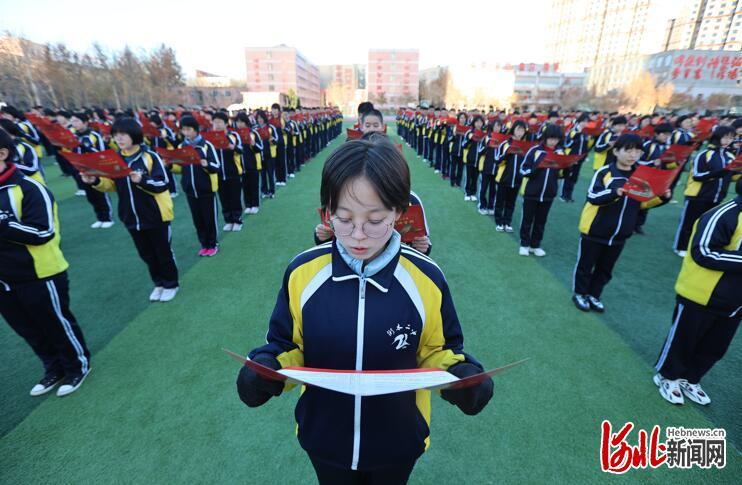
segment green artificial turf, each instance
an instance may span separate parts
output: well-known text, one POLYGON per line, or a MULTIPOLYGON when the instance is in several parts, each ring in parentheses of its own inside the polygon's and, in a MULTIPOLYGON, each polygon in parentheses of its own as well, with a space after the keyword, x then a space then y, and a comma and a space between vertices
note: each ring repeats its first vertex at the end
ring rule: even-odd
MULTIPOLYGON (((662 400, 651 380, 653 363, 665 338, 673 308, 673 285, 681 261, 670 250, 681 205, 668 205, 650 213, 646 236, 631 239, 603 296, 608 311, 603 315, 579 313, 571 304, 571 277, 576 255, 577 223, 582 204, 554 202, 543 245, 549 255, 542 259, 519 257, 517 237, 495 232, 492 219, 478 214, 476 209, 405 147, 415 190, 424 201, 434 247, 431 255, 446 273, 464 331, 467 350, 490 368, 529 356, 530 362, 495 378, 495 395, 489 406, 477 417, 469 417, 434 396, 430 450, 418 462, 410 483, 593 483, 613 480, 636 483, 735 483, 739 479, 742 461, 732 444, 741 442, 738 372, 742 353, 738 339, 703 382, 714 403, 703 410, 692 403, 676 408, 662 400), (601 473, 599 464, 600 422, 608 418, 617 427, 630 420, 639 426, 725 427, 729 435, 725 470, 638 470, 620 478, 601 473)), ((174 246, 181 274, 181 291, 171 304, 148 303, 151 284, 121 223, 109 231, 91 230, 92 212, 83 198, 73 196, 74 185, 50 166, 50 186, 59 200, 64 252, 70 263, 72 309, 81 323, 92 352, 92 373, 80 390, 67 398, 30 398, 27 391, 42 374, 37 358, 5 324, 0 329, 2 376, 0 434, 0 483, 314 483, 314 472, 294 436, 293 408, 297 391, 250 410, 237 399, 234 382, 239 366, 220 351, 222 346, 243 353, 262 343, 286 263, 312 244, 322 164, 337 139, 246 222, 242 233, 221 234, 220 252, 215 258, 197 259, 198 246, 184 197, 175 198, 174 246)), ((575 194, 584 194, 591 170, 587 164, 575 194)))

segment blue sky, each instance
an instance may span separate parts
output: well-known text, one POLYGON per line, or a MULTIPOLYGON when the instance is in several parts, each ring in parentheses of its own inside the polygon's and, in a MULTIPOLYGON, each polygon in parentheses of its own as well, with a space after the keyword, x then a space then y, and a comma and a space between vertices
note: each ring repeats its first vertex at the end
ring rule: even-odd
POLYGON ((99 0, 58 1, 0 0, 0 30, 23 36, 40 43, 63 41, 72 49, 85 51, 95 40, 109 48, 118 49, 127 44, 136 49, 150 49, 163 42, 175 48, 182 66, 189 77, 196 68, 238 78, 245 76, 243 47, 285 44, 297 47, 314 64, 349 63, 365 63, 368 48, 419 48, 421 52, 421 68, 472 61, 512 62, 545 62, 543 43, 546 15, 533 15, 546 10, 550 0, 537 0, 519 1, 457 2, 419 2, 376 0, 372 2, 326 1, 195 1, 191 0, 172 2, 129 0, 122 2, 99 0))

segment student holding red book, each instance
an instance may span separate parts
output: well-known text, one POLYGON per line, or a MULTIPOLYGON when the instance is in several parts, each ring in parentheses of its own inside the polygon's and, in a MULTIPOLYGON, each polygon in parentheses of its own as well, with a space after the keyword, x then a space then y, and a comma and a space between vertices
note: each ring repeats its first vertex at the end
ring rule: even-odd
POLYGON ((239 112, 236 117, 236 125, 238 129, 250 129, 249 136, 243 144, 242 157, 243 155, 244 172, 242 178, 242 191, 245 207, 244 214, 258 214, 260 205, 260 173, 262 170, 262 162, 263 142, 256 128, 251 128, 251 123, 248 115, 244 112, 239 112))
POLYGON ((466 141, 465 136, 466 133, 460 131, 460 128, 466 126, 467 116, 465 112, 460 112, 457 116, 457 125, 452 127, 451 151, 450 176, 450 185, 453 187, 461 187, 463 175, 464 159, 464 149, 466 141))
POLYGON ((242 230, 242 175, 244 171, 242 152, 243 148, 239 134, 227 129, 229 120, 228 114, 220 110, 213 115, 212 120, 213 133, 223 134, 229 143, 227 148, 215 149, 220 166, 218 174, 219 186, 218 192, 225 224, 223 228, 225 232, 237 232, 242 230))
POLYGON ((497 187, 496 183, 497 161, 496 156, 497 146, 490 146, 490 138, 494 135, 499 135, 502 126, 500 120, 496 118, 488 127, 488 136, 483 140, 484 148, 484 154, 480 159, 479 167, 478 168, 481 175, 481 180, 479 196, 479 208, 478 212, 483 215, 494 215, 494 208, 496 192, 497 187))
POLYGON ((257 123, 257 131, 261 139, 263 148, 261 154, 263 165, 263 170, 261 170, 261 192, 263 198, 275 198, 276 176, 276 169, 277 145, 279 137, 278 132, 274 126, 270 124, 267 114, 263 110, 258 110, 255 116, 257 123))
POLYGON ((497 232, 513 233, 512 218, 518 193, 522 183, 522 176, 520 171, 524 156, 510 151, 510 145, 513 140, 522 141, 527 133, 527 127, 524 121, 518 120, 512 123, 509 131, 510 137, 498 146, 496 154, 497 171, 496 180, 498 187, 496 193, 495 210, 494 214, 497 232))

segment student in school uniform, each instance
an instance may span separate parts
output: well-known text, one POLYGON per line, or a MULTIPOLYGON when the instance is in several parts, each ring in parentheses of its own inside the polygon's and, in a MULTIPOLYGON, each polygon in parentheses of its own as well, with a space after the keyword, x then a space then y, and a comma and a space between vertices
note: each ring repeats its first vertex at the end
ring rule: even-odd
MULTIPOLYGON (((262 169, 262 159, 263 143, 256 129, 251 128, 249 136, 248 144, 243 143, 243 155, 244 170, 242 178, 242 191, 245 208, 243 214, 258 214, 260 205, 260 173, 262 169)), ((238 129, 250 128, 251 124, 249 117, 244 111, 237 114, 235 123, 238 129)))
POLYGON ((217 210, 216 193, 218 189, 218 175, 220 168, 218 156, 212 144, 204 139, 200 132, 200 128, 196 119, 191 116, 183 115, 180 121, 180 129, 184 138, 181 147, 192 146, 201 156, 200 165, 173 165, 173 171, 181 174, 182 189, 187 196, 188 203, 201 247, 197 255, 204 257, 214 257, 218 252, 217 219, 217 210))
POLYGON ((466 174, 465 193, 464 201, 477 201, 476 191, 479 179, 479 159, 484 153, 486 146, 484 142, 484 138, 478 141, 473 140, 474 130, 483 130, 484 126, 484 120, 479 114, 473 117, 471 127, 464 136, 463 147, 463 161, 465 165, 466 174))
POLYGON ((496 193, 495 210, 494 214, 497 232, 513 233, 512 218, 519 190, 522 184, 522 176, 520 171, 524 156, 511 152, 510 147, 512 140, 523 141, 527 132, 526 122, 519 120, 512 123, 509 131, 510 137, 499 145, 496 152, 496 158, 497 168, 496 181, 498 185, 496 193))
POLYGON ((276 151, 275 160, 275 172, 276 186, 285 186, 287 181, 288 169, 286 154, 286 141, 284 137, 284 132, 285 126, 281 106, 277 103, 273 103, 271 107, 271 119, 268 121, 276 132, 275 147, 276 151))
POLYGON ((707 149, 699 153, 691 162, 690 172, 686 181, 685 196, 685 203, 676 234, 674 246, 674 251, 681 257, 685 257, 693 225, 700 215, 719 204, 725 199, 732 177, 739 177, 733 172, 725 169, 735 157, 733 153, 729 151, 729 147, 734 140, 735 134, 731 127, 718 127, 709 138, 707 149))
POLYGON ((293 109, 290 108, 282 111, 283 127, 284 125, 283 133, 286 155, 285 155, 287 171, 287 177, 290 179, 295 177, 295 172, 297 171, 296 162, 296 143, 297 141, 294 134, 296 133, 295 121, 293 121, 292 117, 294 113, 293 109))
POLYGON ((538 146, 531 148, 525 156, 521 169, 521 175, 526 178, 525 185, 523 189, 523 211, 520 229, 520 242, 519 255, 524 256, 534 255, 541 258, 547 253, 540 247, 552 202, 558 193, 558 180, 562 175, 562 171, 558 169, 537 167, 541 160, 549 153, 564 154, 558 147, 563 138, 563 132, 561 127, 557 125, 549 125, 543 130, 541 142, 538 146))
POLYGON ((15 157, 12 161, 23 174, 45 185, 46 183, 43 167, 40 162, 36 150, 23 139, 20 128, 15 123, 8 119, 0 119, 0 129, 3 129, 11 138, 15 146, 15 157))
POLYGON ((278 132, 274 126, 270 124, 267 114, 264 111, 258 110, 255 116, 258 132, 267 134, 265 136, 261 135, 262 144, 263 148, 261 154, 262 158, 263 168, 260 172, 261 176, 261 188, 262 198, 275 198, 276 176, 276 162, 277 152, 278 132))
POLYGON ((242 215, 242 187, 243 159, 242 155, 243 149, 239 134, 228 129, 229 118, 226 112, 218 111, 213 115, 212 122, 213 132, 224 133, 230 143, 227 149, 215 149, 219 165, 218 179, 219 183, 218 193, 225 224, 223 228, 225 232, 240 232, 243 226, 242 215))
POLYGON ((41 145, 41 139, 39 133, 30 121, 28 120, 23 112, 11 105, 5 105, 0 110, 3 118, 12 120, 18 127, 22 134, 23 139, 34 148, 38 156, 42 156, 41 145))
MULTIPOLYGON (((153 113, 149 115, 149 119, 156 127, 160 131, 160 136, 154 137, 148 140, 150 146, 155 149, 160 148, 168 150, 172 149, 180 143, 180 141, 173 130, 163 122, 161 116, 157 113, 153 113)), ((166 170, 168 178, 168 190, 172 199, 178 196, 176 179, 169 167, 166 166, 166 170)))
POLYGON ((673 404, 684 404, 684 396, 701 405, 708 405, 712 401, 699 382, 725 354, 733 339, 742 318, 742 253, 740 245, 742 238, 742 179, 736 183, 736 198, 716 207, 702 215, 695 224, 688 253, 685 257, 674 288, 677 295, 672 325, 655 366, 656 373, 653 379, 662 397, 673 404))
MULTIPOLYGON (((463 334, 444 275, 431 259, 402 245, 393 224, 409 204, 410 184, 408 164, 394 144, 356 140, 344 143, 331 154, 324 166, 320 191, 321 205, 330 212, 336 239, 299 254, 288 265, 270 322, 266 342, 249 353, 249 359, 274 369, 295 366, 341 370, 386 370, 435 367, 461 378, 482 372, 482 365, 463 351, 463 334)), ((430 393, 424 390, 369 397, 355 397, 306 385, 297 404, 298 441, 310 458, 320 484, 405 484, 415 464, 428 445, 430 393)), ((290 389, 281 382, 266 380, 244 365, 237 379, 238 396, 248 407, 257 407, 290 389)), ((493 395, 493 380, 487 379, 475 387, 441 391, 441 397, 471 416, 481 412, 493 395)))
MULTIPOLYGON (((75 150, 76 153, 95 153, 106 149, 103 136, 95 131, 90 129, 88 124, 89 118, 87 114, 83 112, 76 112, 69 118, 75 135, 78 139, 80 144, 75 150)), ((112 204, 108 194, 99 192, 83 182, 82 181, 79 172, 75 170, 75 179, 82 184, 85 195, 89 203, 92 207, 96 215, 96 221, 89 226, 94 229, 108 229, 114 225, 112 204)))
POLYGON ((51 192, 41 183, 24 175, 12 161, 15 155, 15 143, 4 130, 0 130, 0 256, 0 314, 14 332, 24 339, 41 361, 44 369, 44 376, 30 391, 30 396, 39 396, 47 393, 61 383, 56 396, 65 396, 77 390, 90 372, 90 355, 82 331, 70 309, 69 284, 67 273, 68 264, 60 249, 60 237, 57 205, 51 192))
POLYGON ((118 147, 118 152, 132 171, 128 177, 113 179, 82 175, 83 182, 90 185, 93 189, 103 192, 118 192, 118 216, 128 230, 140 257, 146 264, 154 286, 149 298, 153 302, 169 302, 175 297, 179 289, 178 272, 171 244, 171 222, 174 218, 172 201, 168 189, 168 181, 165 166, 159 155, 144 142, 141 125, 131 117, 120 117, 113 124, 111 133, 118 147))
POLYGON ((611 280, 613 268, 623 249, 626 241, 633 233, 640 210, 659 206, 669 201, 671 194, 669 188, 666 193, 647 202, 639 202, 627 196, 623 187, 636 168, 636 162, 641 158, 643 151, 643 144, 641 136, 625 133, 620 136, 612 147, 617 160, 613 163, 605 165, 595 172, 588 190, 587 201, 582 212, 579 225, 580 237, 577 262, 574 270, 573 301, 576 307, 583 311, 593 310, 601 313, 606 309, 600 299, 605 285, 611 280))
MULTIPOLYGON (((586 136, 582 131, 589 119, 588 114, 582 114, 576 119, 574 124, 569 131, 564 141, 564 149, 566 154, 573 155, 586 155, 592 147, 590 137, 586 136)), ((569 203, 574 202, 573 195, 575 186, 578 180, 582 165, 585 159, 583 158, 565 171, 562 187, 561 200, 569 203)))
POLYGON ((680 145, 689 145, 693 144, 693 134, 691 130, 693 125, 693 118, 688 115, 683 115, 678 117, 675 123, 675 128, 672 134, 670 142, 671 144, 680 145))
POLYGON ((610 127, 604 130, 602 134, 597 139, 594 147, 595 153, 594 158, 593 167, 596 171, 604 165, 615 162, 615 156, 612 152, 613 145, 626 128, 627 121, 625 117, 619 115, 611 119, 610 127))
POLYGON ((488 127, 488 134, 490 135, 483 140, 484 152, 482 156, 480 156, 479 171, 481 175, 481 180, 479 198, 479 208, 478 212, 483 215, 494 215, 494 207, 497 188, 496 182, 497 164, 497 147, 491 147, 489 141, 491 136, 499 134, 502 125, 499 119, 496 117, 488 127))
MULTIPOLYGON (((673 163, 667 164, 660 161, 660 157, 670 145, 669 140, 672 133, 672 126, 666 123, 661 123, 655 126, 653 135, 651 140, 645 141, 643 145, 643 153, 641 158, 637 163, 640 165, 646 165, 664 169, 673 169, 677 167, 677 163, 673 163)), ((642 209, 639 213, 634 231, 636 234, 643 235, 645 234, 643 227, 645 225, 648 215, 648 209, 642 209)), ((679 174, 671 186, 672 191, 679 178, 679 174)))
POLYGON ((461 187, 464 165, 464 150, 466 139, 466 135, 457 133, 457 126, 465 126, 467 122, 467 114, 461 111, 457 116, 457 125, 452 128, 450 175, 450 185, 453 187, 461 187))

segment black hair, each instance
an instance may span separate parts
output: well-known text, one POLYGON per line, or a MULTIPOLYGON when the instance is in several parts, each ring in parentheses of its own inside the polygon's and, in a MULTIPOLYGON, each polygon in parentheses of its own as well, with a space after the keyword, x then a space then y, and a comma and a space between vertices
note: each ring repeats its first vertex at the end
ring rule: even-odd
POLYGON ((9 153, 7 158, 5 159, 5 163, 12 163, 16 156, 16 151, 14 142, 10 135, 6 132, 0 128, 0 149, 7 149, 9 153))
POLYGON ((728 135, 736 136, 736 130, 729 126, 717 126, 713 131, 709 139, 709 144, 717 147, 721 145, 721 139, 728 135))
POLYGON ((9 119, 3 118, 0 121, 0 128, 4 130, 9 134, 14 137, 19 137, 23 136, 23 132, 21 130, 14 121, 9 119))
POLYGON ((481 121, 482 125, 483 126, 479 129, 483 129, 485 126, 485 122, 484 118, 480 115, 477 115, 473 116, 471 124, 472 129, 474 129, 474 125, 476 121, 481 121))
POLYGON ((129 135, 134 145, 139 145, 143 143, 143 137, 142 128, 134 118, 123 116, 116 119, 113 124, 111 130, 111 136, 114 136, 118 133, 129 135))
POLYGON ((240 121, 247 125, 249 127, 251 124, 249 117, 246 112, 240 111, 242 112, 237 113, 235 120, 240 121))
POLYGON ((180 127, 182 128, 186 127, 190 127, 194 129, 197 133, 200 132, 200 127, 197 120, 192 116, 182 116, 180 120, 180 127))
POLYGON ((632 149, 643 149, 644 140, 639 135, 631 133, 624 133, 619 136, 616 141, 613 147, 614 151, 621 149, 625 150, 632 149))
POLYGON ((67 111, 63 109, 59 110, 56 114, 57 116, 61 116, 68 119, 71 117, 71 114, 67 111))
POLYGON ((740 128, 741 126, 742 128, 742 118, 735 118, 731 125, 735 130, 740 128))
POLYGON ((679 116, 676 120, 675 126, 678 127, 680 127, 683 122, 688 119, 690 119, 690 116, 688 115, 681 115, 683 116, 679 116))
POLYGON ((278 109, 280 112, 281 108, 280 104, 276 103, 274 103, 271 105, 271 109, 278 109))
POLYGON ((575 123, 587 122, 590 119, 588 114, 584 113, 582 113, 575 121, 575 123))
POLYGON ((43 113, 45 116, 52 117, 56 115, 55 111, 49 108, 44 108, 43 111, 43 113))
POLYGON ((265 111, 261 110, 257 110, 255 113, 255 118, 257 122, 258 120, 258 118, 262 118, 266 124, 268 123, 269 119, 265 111))
POLYGON ((619 115, 620 116, 615 116, 611 121, 611 125, 625 125, 627 124, 627 120, 625 116, 619 115))
POLYGON ((561 141, 564 137, 564 135, 562 127, 558 125, 551 123, 547 123, 543 131, 541 136, 541 140, 545 142, 547 139, 554 138, 558 139, 561 141))
POLYGON ((362 102, 358 105, 357 112, 358 113, 362 115, 363 114, 370 110, 374 109, 374 105, 370 102, 366 101, 367 102, 362 102))
POLYGON ((672 133, 673 131, 673 126, 668 123, 659 123, 661 124, 657 124, 654 128, 654 133, 655 135, 665 133, 672 133))
POLYGON ((5 105, 7 106, 3 106, 0 110, 1 111, 10 115, 15 118, 19 119, 20 120, 24 120, 26 119, 24 113, 18 109, 11 105, 5 105))
POLYGON ((351 140, 340 145, 328 158, 323 168, 320 193, 321 205, 332 213, 336 211, 339 198, 348 183, 360 177, 366 177, 387 209, 403 212, 409 205, 410 189, 410 172, 405 158, 393 144, 379 135, 371 140, 351 140))
POLYGON ((217 112, 213 115, 212 120, 219 119, 221 119, 226 124, 230 123, 229 122, 229 118, 227 114, 227 113, 221 111, 217 112))
POLYGON ((517 121, 513 122, 510 128, 509 133, 511 135, 513 135, 516 127, 521 127, 525 130, 524 137, 526 133, 527 135, 528 129, 527 124, 522 120, 515 120, 517 121))
POLYGON ((465 122, 468 117, 468 115, 464 112, 462 111, 457 114, 457 123, 460 120, 461 116, 464 116, 465 120, 465 122))
POLYGON ((71 116, 77 118, 84 123, 88 123, 89 119, 89 117, 87 113, 80 111, 82 112, 76 112, 71 116))
POLYGON ((366 140, 368 140, 374 142, 379 141, 382 139, 389 141, 389 139, 386 133, 370 131, 371 132, 367 132, 362 135, 361 139, 366 140))
POLYGON ((163 123, 162 119, 159 114, 155 113, 149 115, 149 120, 158 127, 162 127, 163 123))
POLYGON ((558 112, 554 111, 552 111, 548 113, 548 118, 559 118, 559 116, 558 112))
POLYGON ((361 114, 361 124, 363 124, 364 123, 366 118, 370 116, 378 117, 381 123, 383 124, 383 114, 378 110, 374 108, 373 108, 361 114))

